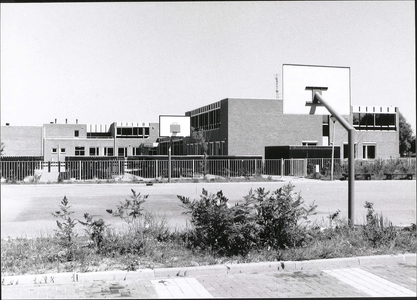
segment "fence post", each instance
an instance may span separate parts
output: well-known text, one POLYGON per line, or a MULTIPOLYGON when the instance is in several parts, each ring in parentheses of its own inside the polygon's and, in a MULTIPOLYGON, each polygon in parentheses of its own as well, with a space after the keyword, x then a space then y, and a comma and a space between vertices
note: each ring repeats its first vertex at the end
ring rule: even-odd
POLYGON ((159 177, 158 176, 158 160, 155 160, 155 178, 159 177))
POLYGON ((79 161, 79 179, 80 181, 82 177, 81 174, 81 161, 79 161))
POLYGON ((307 168, 308 160, 306 159, 304 159, 304 168, 303 169, 304 177, 307 177, 307 168))
POLYGON ((119 174, 121 175, 125 175, 127 167, 127 157, 125 157, 124 160, 123 170, 123 174, 119 174))

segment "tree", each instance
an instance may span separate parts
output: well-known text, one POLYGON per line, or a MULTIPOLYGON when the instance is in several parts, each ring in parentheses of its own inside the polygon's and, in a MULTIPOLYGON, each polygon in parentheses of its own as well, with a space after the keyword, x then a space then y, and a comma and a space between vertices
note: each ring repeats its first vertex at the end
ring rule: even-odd
POLYGON ((142 142, 139 146, 138 148, 137 146, 136 155, 143 155, 145 152, 145 147, 143 143, 142 142))
POLYGON ((192 138, 199 147, 199 149, 202 149, 203 153, 203 164, 202 169, 204 176, 206 175, 208 170, 207 166, 208 148, 208 141, 207 133, 201 129, 197 129, 197 130, 193 127, 191 127, 191 136, 192 138))
POLYGON ((416 143, 416 136, 413 136, 412 139, 410 152, 415 156, 416 152, 416 147, 415 149, 416 143))
POLYGON ((415 139, 415 135, 413 138, 413 132, 411 126, 406 120, 404 116, 403 116, 400 111, 399 116, 399 151, 401 156, 408 156, 410 153, 412 147, 413 139, 415 139))

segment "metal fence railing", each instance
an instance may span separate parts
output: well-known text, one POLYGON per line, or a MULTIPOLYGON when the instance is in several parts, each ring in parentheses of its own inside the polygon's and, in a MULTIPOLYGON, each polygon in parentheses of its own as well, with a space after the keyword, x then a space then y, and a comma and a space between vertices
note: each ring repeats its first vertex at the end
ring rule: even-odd
MULTIPOLYGON (((168 160, 125 160, 93 160, 56 162, 34 161, 0 161, 0 177, 9 181, 22 181, 29 178, 36 180, 44 179, 51 181, 69 180, 112 179, 129 174, 139 179, 168 178, 168 160)), ((259 159, 210 159, 206 160, 198 158, 192 159, 171 160, 171 178, 200 178, 208 174, 225 177, 245 177, 261 175, 280 176, 307 176, 316 172, 318 166, 319 172, 324 175, 330 174, 331 166, 331 159, 259 159)), ((416 158, 395 158, 393 159, 355 160, 355 172, 363 172, 379 174, 386 172, 406 172, 416 174, 416 158)), ((347 159, 334 159, 334 174, 339 175, 347 172, 347 159)))

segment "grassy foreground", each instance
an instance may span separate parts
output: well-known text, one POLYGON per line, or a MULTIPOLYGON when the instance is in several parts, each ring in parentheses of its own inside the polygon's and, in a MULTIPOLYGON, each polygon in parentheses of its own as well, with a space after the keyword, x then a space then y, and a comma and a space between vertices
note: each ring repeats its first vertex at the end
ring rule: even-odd
POLYGON ((22 238, 1 240, 1 272, 2 276, 67 272, 88 272, 112 270, 135 270, 147 268, 176 267, 269 261, 292 261, 385 254, 417 253, 417 229, 415 224, 402 228, 392 226, 389 221, 373 211, 372 203, 365 204, 368 211, 366 223, 360 226, 350 226, 346 220, 340 218, 338 211, 328 216, 328 220, 317 223, 310 223, 307 219, 308 215, 314 213, 315 205, 305 206, 300 196, 293 192, 291 184, 271 193, 261 190, 251 192, 245 197, 245 203, 231 207, 221 192, 213 195, 204 191, 199 200, 192 200, 178 196, 190 215, 190 224, 185 230, 173 231, 167 225, 166 220, 144 211, 141 206, 148 197, 132 190, 133 195, 114 209, 107 209, 108 213, 127 222, 124 229, 116 230, 102 220, 95 220, 86 212, 83 220, 75 220, 71 218, 71 208, 68 199, 64 198, 58 211, 51 213, 58 223, 55 234, 32 239, 22 238), (85 226, 85 235, 78 235, 74 233, 75 226, 85 226))

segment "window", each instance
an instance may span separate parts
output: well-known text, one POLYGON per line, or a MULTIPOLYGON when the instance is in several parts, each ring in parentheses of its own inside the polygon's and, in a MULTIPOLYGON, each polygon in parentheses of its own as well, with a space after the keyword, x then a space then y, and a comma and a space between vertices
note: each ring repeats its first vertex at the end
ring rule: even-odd
POLYGON ((322 129, 322 136, 325 137, 329 137, 329 124, 323 124, 322 129))
POLYGON ((375 159, 376 157, 376 145, 374 144, 364 144, 363 147, 363 159, 375 159))
POLYGON ((57 148, 52 148, 51 151, 51 153, 56 154, 57 152, 57 148))
POLYGON ((358 127, 359 127, 360 121, 360 114, 358 113, 353 113, 353 126, 358 127))
POLYGON ((75 130, 74 132, 74 136, 77 137, 79 137, 79 130, 75 130))
POLYGON ((105 147, 104 150, 104 155, 107 156, 114 156, 114 152, 112 147, 105 147))
POLYGON ((396 130, 396 114, 392 113, 353 113, 353 126, 358 130, 396 130))
POLYGON ((133 135, 133 128, 122 128, 121 131, 121 135, 125 136, 129 136, 133 135))
POLYGON ((66 148, 60 148, 60 153, 66 153, 66 148))
POLYGON ((226 145, 225 141, 221 141, 220 151, 220 155, 226 155, 226 145))
POLYGON ((304 146, 317 146, 317 143, 319 142, 313 141, 303 141, 302 144, 304 146))
MULTIPOLYGON (((345 143, 343 146, 343 158, 348 158, 348 144, 345 143)), ((357 156, 357 145, 358 147, 357 143, 355 143, 354 148, 354 157, 356 160, 357 156)))
POLYGON ((85 154, 85 147, 75 147, 75 156, 84 156, 85 154))
POLYGON ((119 147, 118 150, 118 156, 125 157, 127 156, 127 148, 125 147, 119 147))
POLYGON ((215 150, 214 155, 220 155, 220 143, 221 142, 217 141, 215 143, 215 150))
POLYGON ((199 130, 205 130, 218 129, 220 126, 220 104, 218 103, 213 106, 209 106, 199 109, 195 112, 191 112, 190 124, 194 129, 199 130))
POLYGON ((395 126, 395 119, 396 115, 394 114, 376 114, 375 117, 375 125, 378 126, 395 126))
POLYGON ((121 127, 117 128, 117 135, 118 137, 127 138, 145 138, 149 137, 150 132, 150 128, 148 127, 121 127))
POLYGON ((99 147, 90 147, 89 150, 89 154, 90 156, 94 156, 99 155, 99 147))

